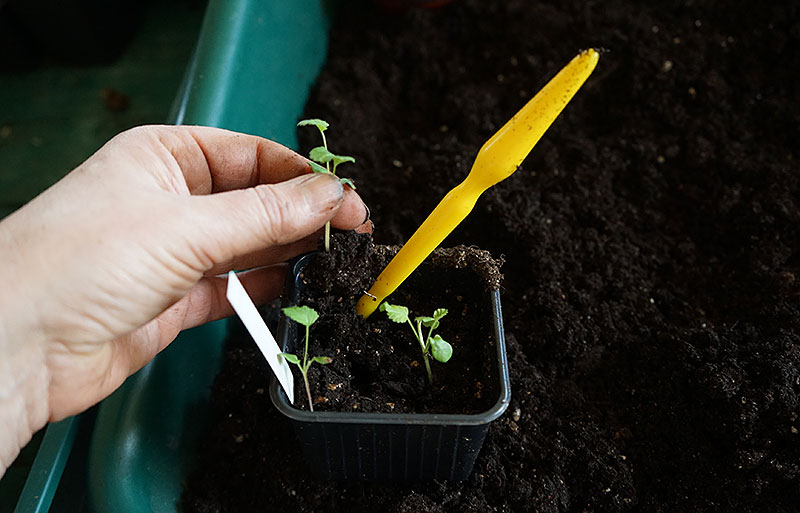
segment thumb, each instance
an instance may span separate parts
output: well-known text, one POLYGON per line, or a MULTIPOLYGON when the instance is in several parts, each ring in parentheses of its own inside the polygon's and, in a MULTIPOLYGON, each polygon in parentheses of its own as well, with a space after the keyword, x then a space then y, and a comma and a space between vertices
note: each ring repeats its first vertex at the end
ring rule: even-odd
POLYGON ((341 205, 343 197, 343 186, 336 177, 325 174, 306 174, 281 183, 260 185, 251 188, 193 197, 202 213, 194 218, 194 226, 199 230, 190 244, 194 249, 193 253, 211 259, 203 265, 209 268, 216 264, 229 261, 236 256, 246 254, 272 246, 287 244, 308 236, 318 230, 333 217, 341 205))

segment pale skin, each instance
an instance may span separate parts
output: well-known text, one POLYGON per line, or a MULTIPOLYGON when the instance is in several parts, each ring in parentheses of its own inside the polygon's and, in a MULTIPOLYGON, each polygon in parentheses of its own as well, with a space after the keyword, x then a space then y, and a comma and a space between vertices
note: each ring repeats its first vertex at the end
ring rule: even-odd
POLYGON ((46 424, 81 412, 103 399, 174 340, 179 331, 233 314, 225 298, 226 279, 222 275, 230 270, 250 269, 239 277, 256 303, 264 303, 280 295, 287 259, 315 248, 323 227, 328 220, 336 229, 372 231, 367 208, 355 192, 328 175, 312 174, 305 158, 267 139, 212 128, 155 126, 137 128, 120 134, 54 186, 0 223, 0 470, 0 477, 32 435, 46 424))

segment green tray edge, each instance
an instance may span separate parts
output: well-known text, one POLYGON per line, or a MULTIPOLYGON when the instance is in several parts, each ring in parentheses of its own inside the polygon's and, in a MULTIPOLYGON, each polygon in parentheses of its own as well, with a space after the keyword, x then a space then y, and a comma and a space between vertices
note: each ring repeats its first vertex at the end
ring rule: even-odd
POLYGON ((335 0, 295 0, 288 2, 277 0, 210 0, 194 53, 189 63, 183 83, 173 105, 170 119, 173 123, 213 126, 266 137, 293 148, 297 146, 295 125, 304 108, 310 89, 326 58, 328 33, 335 0))
POLYGON ((45 433, 15 507, 15 513, 39 513, 48 512, 75 440, 81 416, 73 416, 47 426, 45 433))
MULTIPOLYGON (((214 126, 264 136, 291 147, 297 147, 295 124, 303 109, 310 89, 325 60, 332 2, 324 0, 210 0, 195 50, 173 107, 170 119, 173 123, 214 126)), ((97 513, 176 512, 185 475, 191 467, 194 445, 210 418, 209 396, 220 363, 227 322, 219 321, 183 332, 172 345, 101 404, 89 449, 88 489, 90 509, 97 513)))

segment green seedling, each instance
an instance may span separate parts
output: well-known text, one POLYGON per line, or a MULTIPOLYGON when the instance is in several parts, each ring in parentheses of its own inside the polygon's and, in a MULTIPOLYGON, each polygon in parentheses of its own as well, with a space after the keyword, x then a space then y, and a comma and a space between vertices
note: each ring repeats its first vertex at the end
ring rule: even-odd
POLYGON ((329 357, 316 357, 308 358, 309 333, 310 327, 319 317, 315 310, 306 306, 293 306, 282 309, 283 313, 290 319, 304 326, 305 326, 305 345, 302 362, 302 364, 298 356, 290 353, 280 353, 288 362, 298 366, 303 377, 310 411, 314 411, 307 374, 310 367, 313 363, 318 363, 324 365, 331 363, 332 359, 329 357))
POLYGON ((439 321, 448 313, 448 309, 440 308, 436 309, 431 317, 416 317, 413 323, 409 316, 409 311, 407 307, 383 302, 379 307, 381 311, 385 312, 390 320, 397 323, 408 323, 421 347, 428 377, 430 383, 433 384, 433 378, 429 360, 429 355, 441 363, 446 363, 451 358, 453 351, 452 346, 438 334, 432 334, 439 326, 439 321), (423 332, 423 327, 429 328, 426 337, 423 332))
MULTIPOLYGON (((311 169, 316 173, 331 174, 339 179, 341 183, 350 187, 356 189, 355 185, 351 179, 338 177, 336 173, 339 165, 346 162, 355 163, 355 158, 348 156, 336 155, 329 150, 325 133, 329 126, 329 123, 320 119, 307 119, 299 121, 297 127, 310 126, 315 126, 321 134, 323 145, 313 148, 309 154, 311 169)), ((330 252, 330 222, 325 224, 325 234, 324 243, 326 252, 330 252)))

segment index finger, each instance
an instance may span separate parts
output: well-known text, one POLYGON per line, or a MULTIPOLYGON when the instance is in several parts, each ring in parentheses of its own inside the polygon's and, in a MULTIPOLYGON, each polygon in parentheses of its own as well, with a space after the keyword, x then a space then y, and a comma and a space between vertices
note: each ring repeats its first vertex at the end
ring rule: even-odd
POLYGON ((177 163, 191 194, 206 194, 286 181, 299 175, 312 172, 307 159, 281 144, 261 137, 239 133, 217 128, 196 126, 153 126, 153 135, 177 163))

